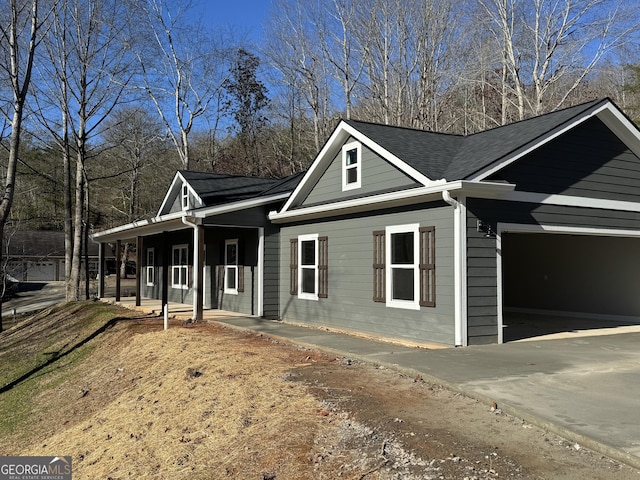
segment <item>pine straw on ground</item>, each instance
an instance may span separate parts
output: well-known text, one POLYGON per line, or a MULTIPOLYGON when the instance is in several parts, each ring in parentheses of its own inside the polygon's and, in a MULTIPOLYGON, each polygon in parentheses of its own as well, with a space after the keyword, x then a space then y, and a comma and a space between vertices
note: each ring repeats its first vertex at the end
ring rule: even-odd
POLYGON ((300 383, 286 381, 287 372, 294 364, 308 362, 314 354, 210 325, 191 328, 176 326, 165 332, 148 320, 143 328, 156 330, 132 336, 130 326, 119 324, 101 340, 104 344, 91 353, 73 375, 53 390, 44 390, 35 401, 43 409, 32 418, 32 427, 40 433, 26 446, 10 454, 33 455, 73 455, 73 474, 76 479, 117 478, 259 478, 330 478, 333 474, 314 470, 314 442, 318 438, 332 438, 330 431, 337 425, 320 402, 310 395, 300 383))

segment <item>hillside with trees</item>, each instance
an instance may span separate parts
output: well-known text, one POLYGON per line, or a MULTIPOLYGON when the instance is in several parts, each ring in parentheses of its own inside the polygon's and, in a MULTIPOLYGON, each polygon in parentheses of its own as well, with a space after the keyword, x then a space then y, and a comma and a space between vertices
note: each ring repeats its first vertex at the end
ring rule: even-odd
POLYGON ((640 119, 640 12, 634 0, 329 0, 321 2, 274 0, 260 46, 231 28, 215 30, 198 19, 198 5, 189 1, 151 0, 3 0, 0 16, 0 96, 3 194, 0 198, 0 231, 6 240, 15 229, 65 231, 67 300, 83 298, 80 262, 90 232, 154 216, 176 169, 280 178, 306 169, 341 117, 455 134, 470 134, 597 98, 610 97, 633 119, 640 119))

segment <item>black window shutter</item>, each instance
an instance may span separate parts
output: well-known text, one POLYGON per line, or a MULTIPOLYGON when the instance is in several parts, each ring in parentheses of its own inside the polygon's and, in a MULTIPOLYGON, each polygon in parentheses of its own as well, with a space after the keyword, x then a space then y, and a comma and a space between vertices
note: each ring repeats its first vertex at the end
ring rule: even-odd
POLYGON ((298 242, 297 238, 293 239, 290 239, 290 295, 297 295, 298 291, 298 242))
POLYGON ((318 298, 328 298, 328 236, 323 236, 318 238, 318 298))
POLYGON ((385 231, 373 231, 373 302, 385 302, 385 231))

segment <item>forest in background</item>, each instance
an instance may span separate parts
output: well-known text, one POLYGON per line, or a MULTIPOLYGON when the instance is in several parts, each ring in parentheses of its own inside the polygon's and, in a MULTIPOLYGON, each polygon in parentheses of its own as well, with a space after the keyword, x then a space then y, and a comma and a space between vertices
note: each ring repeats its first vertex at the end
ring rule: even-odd
POLYGON ((234 27, 213 29, 198 19, 196 2, 168 0, 0 0, 0 94, 2 162, 3 193, 0 220, 5 246, 12 231, 42 229, 66 231, 68 300, 81 298, 79 263, 88 235, 94 231, 154 216, 177 169, 280 178, 306 169, 342 117, 453 134, 470 134, 597 98, 610 97, 635 121, 640 117, 640 11, 635 0, 273 0, 260 46, 234 27))

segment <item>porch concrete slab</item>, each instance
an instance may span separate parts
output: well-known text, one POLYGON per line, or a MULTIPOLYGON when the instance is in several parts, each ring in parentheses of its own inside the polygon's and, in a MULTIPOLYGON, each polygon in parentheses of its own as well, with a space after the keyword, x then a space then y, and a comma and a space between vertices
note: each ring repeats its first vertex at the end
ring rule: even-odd
POLYGON ((308 346, 313 346, 352 358, 383 365, 442 384, 490 404, 494 402, 505 412, 558 434, 583 446, 598 451, 640 469, 640 332, 595 336, 581 336, 504 344, 460 348, 430 349, 410 347, 311 328, 252 318, 218 318, 219 323, 263 333, 308 346))

